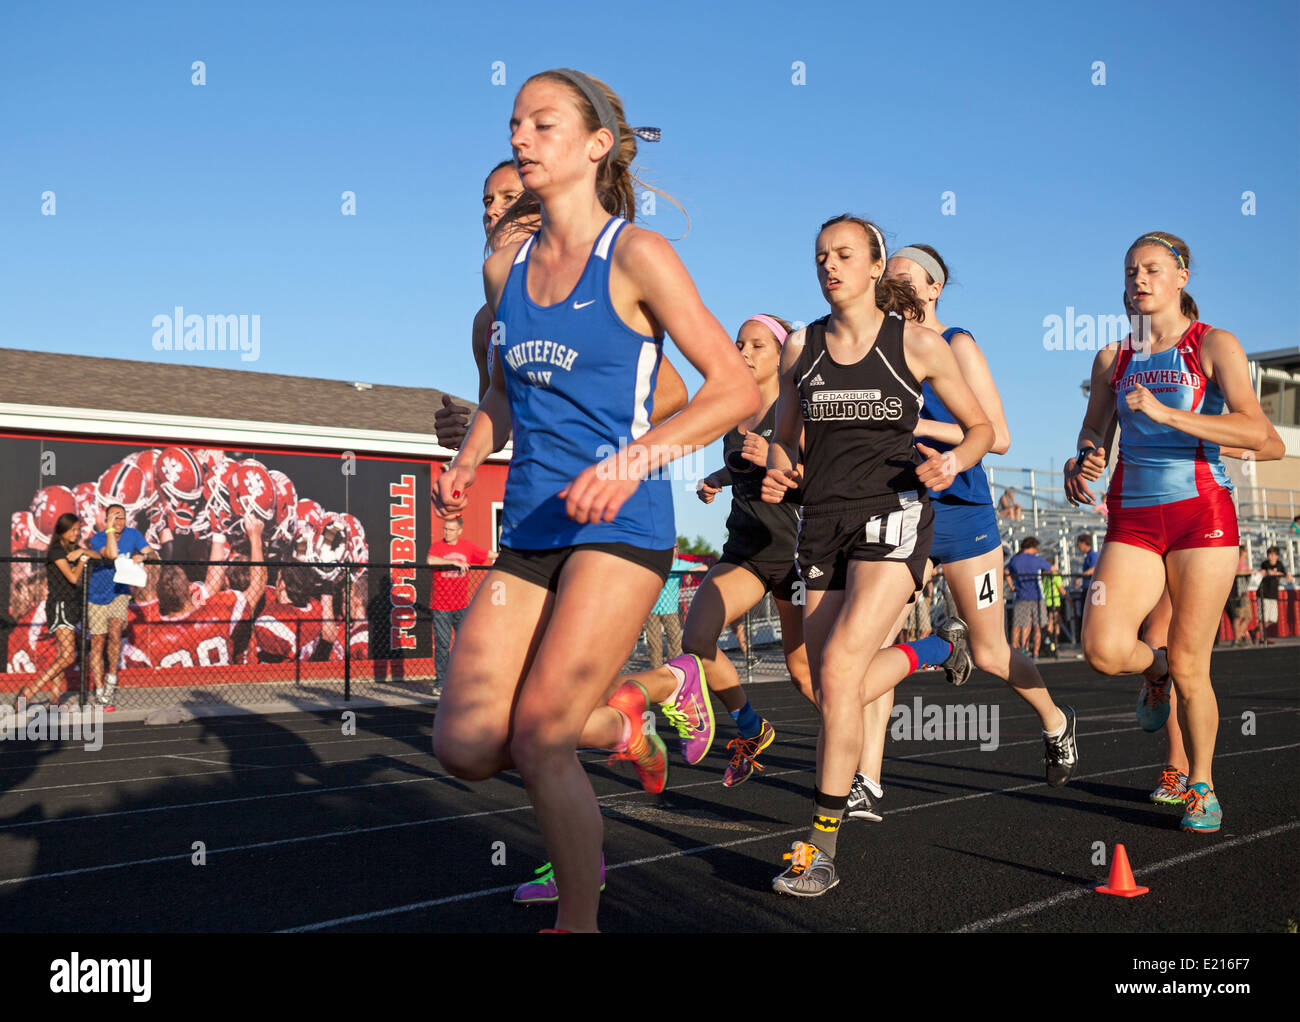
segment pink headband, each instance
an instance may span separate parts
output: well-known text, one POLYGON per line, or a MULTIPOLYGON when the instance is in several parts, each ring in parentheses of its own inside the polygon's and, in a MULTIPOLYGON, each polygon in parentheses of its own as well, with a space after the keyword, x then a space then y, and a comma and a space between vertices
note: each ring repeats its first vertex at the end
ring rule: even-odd
POLYGON ((774 319, 770 316, 762 314, 757 314, 747 318, 746 322, 753 321, 761 323, 771 331, 780 345, 783 345, 789 333, 774 319))

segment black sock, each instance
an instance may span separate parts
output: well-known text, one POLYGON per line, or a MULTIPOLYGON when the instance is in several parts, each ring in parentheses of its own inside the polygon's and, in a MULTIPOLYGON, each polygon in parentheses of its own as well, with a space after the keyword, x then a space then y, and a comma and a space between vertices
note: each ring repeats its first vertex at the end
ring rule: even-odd
POLYGON ((848 796, 829 796, 819 790, 815 790, 813 822, 807 840, 832 859, 835 857, 838 832, 847 803, 848 796))

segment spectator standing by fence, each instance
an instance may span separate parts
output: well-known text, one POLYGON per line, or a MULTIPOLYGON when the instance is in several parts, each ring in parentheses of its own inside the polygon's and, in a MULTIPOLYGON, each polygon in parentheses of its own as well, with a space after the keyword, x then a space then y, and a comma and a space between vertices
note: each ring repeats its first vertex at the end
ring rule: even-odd
POLYGON ((453 637, 463 620, 470 597, 468 577, 469 565, 485 565, 493 562, 495 557, 487 551, 467 540, 462 539, 463 521, 459 518, 449 518, 442 523, 443 539, 430 545, 426 564, 454 569, 434 572, 432 600, 432 613, 435 643, 435 667, 437 678, 436 687, 440 688, 445 677, 453 637))
POLYGON ((1076 620, 1082 620, 1084 602, 1100 554, 1094 549, 1092 534, 1082 532, 1075 540, 1076 550, 1082 559, 1080 571, 1073 579, 1071 596, 1074 602, 1076 620))
POLYGON ((1260 569, 1262 576, 1259 586, 1257 596, 1259 603, 1260 633, 1264 645, 1270 645, 1274 642, 1269 636, 1269 625, 1272 625, 1276 634, 1278 621, 1278 602, 1280 582, 1284 580, 1289 583, 1294 581, 1280 560, 1280 547, 1275 546, 1268 548, 1265 560, 1261 562, 1260 569))
POLYGON ((59 695, 57 687, 66 670, 75 660, 75 628, 81 617, 81 582, 85 564, 98 556, 78 546, 81 522, 75 514, 65 513, 58 518, 47 551, 46 571, 47 581, 46 626, 55 639, 58 649, 56 659, 42 672, 34 683, 19 688, 14 702, 33 699, 49 686, 51 704, 55 703, 59 695))
POLYGON ((1040 573, 1050 571, 1052 565, 1037 554, 1039 542, 1035 536, 1027 536, 1021 541, 1020 552, 1009 560, 1006 571, 1014 590, 1012 646, 1033 657, 1037 657, 1041 638, 1041 627, 1045 622, 1044 602, 1039 581, 1040 573), (1032 653, 1029 647, 1032 634, 1032 653))
POLYGON ((704 565, 674 555, 671 571, 644 625, 644 635, 649 654, 651 669, 657 669, 664 664, 663 643, 667 638, 669 660, 682 656, 682 621, 680 604, 681 572, 708 570, 704 565))
POLYGON ((1239 561, 1233 589, 1225 609, 1232 621, 1235 646, 1249 645, 1249 625, 1252 617, 1249 590, 1251 570, 1246 545, 1239 545, 1239 561))
POLYGON ((115 581, 115 561, 120 556, 128 556, 138 564, 153 553, 140 531, 126 525, 125 508, 121 505, 112 505, 106 511, 104 529, 91 536, 89 546, 100 556, 94 562, 87 588, 91 678, 97 702, 104 706, 111 705, 117 684, 117 672, 121 657, 122 633, 127 619, 132 587, 115 581), (108 667, 105 673, 105 652, 108 667))
POLYGON ((1055 657, 1062 627, 1062 614, 1066 593, 1062 578, 1057 567, 1057 554, 1051 554, 1046 559, 1051 567, 1047 575, 1041 580, 1045 612, 1045 623, 1050 655, 1055 657))

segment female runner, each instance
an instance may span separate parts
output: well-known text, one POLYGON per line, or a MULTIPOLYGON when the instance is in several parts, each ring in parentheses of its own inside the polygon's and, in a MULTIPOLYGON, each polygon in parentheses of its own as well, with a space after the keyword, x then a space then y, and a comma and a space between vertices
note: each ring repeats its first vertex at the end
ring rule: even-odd
POLYGON ((1191 256, 1186 242, 1168 232, 1150 232, 1132 243, 1125 257, 1125 304, 1133 318, 1134 332, 1127 341, 1101 349, 1094 362, 1088 409, 1079 438, 1079 454, 1067 468, 1067 486, 1073 483, 1082 463, 1105 457, 1099 449, 1112 416, 1117 413, 1121 430, 1119 459, 1107 494, 1108 530, 1084 611, 1083 648, 1091 667, 1108 675, 1143 673, 1147 689, 1137 708, 1140 725, 1156 731, 1168 717, 1170 681, 1178 692, 1178 713, 1190 766, 1181 829, 1208 834, 1220 829, 1223 813, 1213 787, 1212 762, 1218 723, 1217 705, 1209 673, 1211 650, 1237 564, 1238 530, 1228 477, 1220 460, 1220 445, 1259 451, 1270 441, 1270 429, 1254 392, 1244 351, 1233 334, 1198 321, 1198 307, 1186 290, 1191 256), (1139 625, 1160 599, 1166 579, 1171 603, 1168 652, 1155 650, 1139 639, 1139 625))
POLYGON ((874 223, 842 215, 824 223, 815 244, 818 278, 832 312, 787 340, 783 353, 776 434, 770 449, 765 499, 802 481, 804 493, 797 549, 800 578, 807 588, 804 628, 814 689, 822 711, 814 815, 807 840, 793 843, 790 868, 772 881, 777 892, 816 897, 839 883, 834 864, 837 836, 863 746, 863 706, 881 692, 864 699, 863 679, 911 595, 921 588, 933 530, 933 512, 926 489, 946 490, 956 473, 975 465, 993 443, 993 432, 943 338, 918 323, 925 310, 909 283, 882 278, 886 263, 883 237, 874 223), (921 386, 927 379, 966 432, 961 442, 944 455, 912 441, 922 401, 921 386), (795 470, 802 418, 805 471, 795 470))
MULTIPOLYGON (((1156 786, 1149 794, 1149 800, 1157 804, 1183 806, 1186 800, 1190 766, 1179 720, 1175 687, 1167 684, 1168 670, 1154 685, 1149 685, 1144 677, 1139 694, 1139 714, 1147 723, 1164 716, 1165 762, 1156 786), (1159 710, 1159 703, 1167 699, 1169 708, 1167 715, 1159 710)), ((1095 505, 1095 499, 1087 484, 1100 478, 1105 468, 1106 454, 1110 449, 1118 422, 1117 415, 1112 415, 1108 429, 1104 432, 1105 444, 1091 450, 1081 465, 1073 458, 1066 463, 1067 497, 1073 505, 1084 504, 1095 505)), ((1167 583, 1159 600, 1142 624, 1141 640, 1155 651, 1166 652, 1172 609, 1167 583)), ((1281 459, 1285 453, 1285 444, 1269 422, 1269 439, 1258 451, 1220 446, 1220 456, 1256 461, 1281 459)))
MULTIPOLYGON (((1003 548, 987 476, 981 462, 958 474, 946 491, 930 494, 934 507, 934 539, 929 558, 933 565, 942 565, 957 618, 951 632, 883 649, 872 664, 867 686, 884 690, 883 703, 872 702, 876 724, 868 728, 862 761, 850 795, 849 815, 860 815, 865 807, 878 820, 879 780, 894 685, 924 664, 945 665, 953 656, 954 648, 967 641, 974 666, 1004 680, 1038 715, 1043 735, 1046 779, 1051 786, 1063 786, 1078 767, 1074 711, 1056 706, 1032 660, 1006 642, 1003 605, 1003 548)), ((994 429, 993 453, 1003 454, 1009 449, 1010 439, 1000 396, 984 356, 969 331, 943 325, 937 318, 937 305, 951 272, 936 250, 928 245, 912 245, 891 254, 885 277, 909 281, 922 303, 923 322, 947 341, 961 371, 994 429)), ((943 453, 962 440, 962 431, 928 383, 923 385, 924 404, 915 434, 943 453)), ((970 673, 968 665, 965 672, 950 672, 949 679, 960 685, 970 673)))
POLYGON ((505 499, 502 552, 464 618, 434 730, 434 750, 449 772, 466 779, 483 779, 517 766, 534 805, 560 893, 556 929, 593 932, 597 927, 602 822, 594 794, 575 754, 580 743, 625 749, 641 716, 600 705, 665 580, 676 540, 669 480, 647 478, 686 446, 707 444, 758 408, 757 390, 721 326, 705 308, 681 262, 665 238, 627 224, 636 207, 630 166, 637 148, 617 95, 595 79, 568 69, 541 73, 528 79, 515 99, 511 143, 526 192, 496 224, 500 233, 527 216, 540 215, 540 231, 527 241, 506 243, 483 266, 487 302, 502 330, 496 371, 460 452, 437 481, 434 510, 445 518, 463 511, 476 468, 513 430, 514 450, 505 499), (656 429, 649 428, 649 405, 665 330, 705 380, 685 409, 656 429), (602 446, 618 452, 594 464, 602 446))

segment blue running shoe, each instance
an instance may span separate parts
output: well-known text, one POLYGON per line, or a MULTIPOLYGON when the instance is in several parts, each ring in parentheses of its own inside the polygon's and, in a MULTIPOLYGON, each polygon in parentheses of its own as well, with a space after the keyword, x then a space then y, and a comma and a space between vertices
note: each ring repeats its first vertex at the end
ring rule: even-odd
POLYGON ((1188 787, 1185 805, 1185 812, 1181 822, 1181 829, 1188 832, 1205 833, 1214 833, 1220 829, 1222 821, 1222 811, 1214 791, 1204 782, 1196 782, 1188 787))
MULTIPOLYGON (((1169 699, 1171 680, 1167 666, 1164 675, 1156 682, 1149 681, 1145 677, 1139 695, 1137 710, 1137 719, 1140 726, 1145 732, 1157 732, 1164 726, 1169 716, 1169 699)), ((1167 647, 1160 647, 1167 653, 1167 647)))

